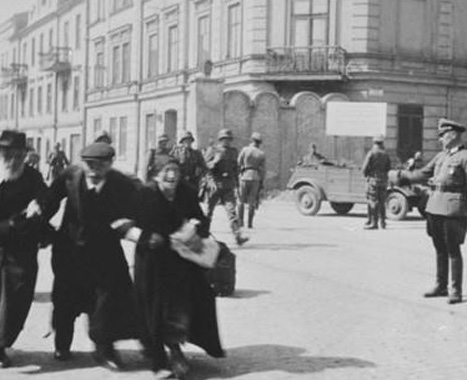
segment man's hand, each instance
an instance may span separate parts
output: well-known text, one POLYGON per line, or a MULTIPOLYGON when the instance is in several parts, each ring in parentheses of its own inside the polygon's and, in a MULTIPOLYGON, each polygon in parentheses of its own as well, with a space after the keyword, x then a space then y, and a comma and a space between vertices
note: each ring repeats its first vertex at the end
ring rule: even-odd
POLYGON ((29 204, 26 210, 26 218, 30 218, 35 216, 39 216, 43 213, 42 212, 40 205, 37 202, 36 200, 32 200, 29 204))

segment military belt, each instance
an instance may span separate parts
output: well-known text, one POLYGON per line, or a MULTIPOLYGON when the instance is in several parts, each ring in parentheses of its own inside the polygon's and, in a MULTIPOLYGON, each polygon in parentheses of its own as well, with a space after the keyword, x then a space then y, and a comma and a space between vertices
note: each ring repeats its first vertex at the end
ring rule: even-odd
POLYGON ((430 189, 434 191, 443 192, 457 193, 461 193, 465 192, 465 188, 464 186, 456 185, 450 185, 436 184, 432 184, 434 185, 430 185, 430 189))

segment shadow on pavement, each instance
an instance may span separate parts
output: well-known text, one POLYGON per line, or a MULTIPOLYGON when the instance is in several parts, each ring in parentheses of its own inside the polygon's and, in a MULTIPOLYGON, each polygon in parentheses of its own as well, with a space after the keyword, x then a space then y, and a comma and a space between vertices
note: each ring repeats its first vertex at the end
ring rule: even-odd
POLYGON ((321 372, 325 370, 336 368, 372 368, 376 367, 375 363, 351 357, 330 357, 308 356, 302 355, 307 351, 297 347, 275 345, 258 345, 229 349, 227 352, 227 358, 219 360, 214 360, 201 355, 193 355, 189 360, 191 365, 190 380, 203 380, 213 378, 227 379, 253 373, 278 371, 295 374, 301 374, 321 372))
MULTIPOLYGON (((53 358, 52 352, 45 352, 13 350, 10 356, 13 362, 13 366, 11 367, 11 371, 23 374, 30 375, 68 371, 72 370, 99 367, 92 357, 92 352, 72 351, 72 359, 65 361, 58 361, 53 358)), ((125 370, 123 373, 150 369, 150 364, 142 355, 139 350, 117 350, 125 365, 125 370)))
POLYGON ((260 245, 252 244, 248 244, 245 248, 249 249, 258 250, 277 251, 281 251, 285 250, 286 251, 301 250, 311 248, 317 248, 321 247, 326 248, 334 248, 339 246, 336 244, 324 244, 320 243, 316 244, 295 244, 291 243, 277 244, 266 244, 260 245))
POLYGON ((235 290, 235 292, 229 298, 245 299, 254 298, 263 295, 272 293, 270 291, 258 290, 238 289, 239 290, 235 290))

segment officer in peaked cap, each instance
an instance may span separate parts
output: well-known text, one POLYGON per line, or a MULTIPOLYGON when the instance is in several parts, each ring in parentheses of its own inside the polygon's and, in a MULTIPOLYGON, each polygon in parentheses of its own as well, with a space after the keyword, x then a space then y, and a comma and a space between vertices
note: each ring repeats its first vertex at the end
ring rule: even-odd
POLYGON ((209 184, 210 189, 208 193, 208 207, 207 216, 212 219, 215 207, 219 202, 224 206, 229 220, 231 229, 238 245, 244 244, 249 239, 243 235, 240 229, 241 225, 237 215, 236 206, 236 194, 239 184, 238 173, 239 175, 238 158, 238 152, 236 148, 232 146, 233 136, 232 132, 228 129, 221 129, 218 134, 218 144, 207 150, 205 154, 205 158, 208 170, 207 181, 209 184))
POLYGON ((251 143, 243 148, 240 152, 238 159, 240 174, 239 201, 238 210, 238 217, 241 225, 243 225, 244 213, 244 204, 248 204, 248 228, 253 228, 253 222, 255 211, 259 206, 259 194, 264 182, 266 170, 266 160, 264 151, 260 149, 262 138, 261 134, 257 132, 253 132, 251 136, 251 143))
POLYGON ((440 137, 445 133, 451 131, 455 131, 461 133, 465 132, 466 128, 465 126, 455 121, 442 118, 442 119, 439 120, 438 125, 438 134, 440 137))
POLYGON ((192 145, 194 141, 194 137, 190 131, 184 131, 179 140, 179 144, 172 149, 171 154, 174 157, 180 162, 180 171, 182 180, 189 184, 199 193, 202 180, 207 171, 206 163, 202 154, 199 150, 193 148, 192 145))
POLYGON ((55 360, 70 360, 75 318, 81 313, 87 313, 89 317, 89 336, 95 345, 95 358, 98 363, 113 369, 120 369, 122 364, 114 348, 114 341, 136 338, 137 328, 135 316, 132 282, 120 240, 125 236, 130 223, 113 227, 116 220, 129 220, 131 216, 131 201, 137 192, 137 183, 124 174, 112 168, 115 154, 114 148, 106 142, 92 142, 81 151, 83 166, 71 165, 52 183, 43 214, 48 221, 57 212, 63 199, 67 200, 59 232, 60 238, 55 241, 52 247, 52 258, 54 274, 54 281, 52 295, 53 307, 52 322, 55 333, 55 360))
POLYGON ((467 199, 465 195, 467 191, 467 151, 462 142, 461 135, 466 130, 465 126, 455 121, 446 119, 440 119, 438 125, 438 133, 443 149, 429 163, 419 170, 409 171, 400 171, 397 176, 401 179, 406 179, 413 183, 421 182, 429 180, 431 190, 426 207, 427 231, 432 240, 436 253, 436 279, 435 286, 423 295, 426 297, 440 297, 449 296, 448 303, 455 304, 462 301, 463 261, 460 246, 464 243, 467 224, 467 199), (451 273, 451 288, 448 292, 449 270, 451 273))

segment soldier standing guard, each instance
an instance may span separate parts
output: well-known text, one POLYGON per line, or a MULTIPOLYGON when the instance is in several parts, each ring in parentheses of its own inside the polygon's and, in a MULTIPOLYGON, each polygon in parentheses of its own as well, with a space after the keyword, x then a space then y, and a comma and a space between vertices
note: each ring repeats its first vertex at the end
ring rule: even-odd
POLYGON ((389 156, 384 148, 384 140, 383 136, 373 137, 373 147, 368 153, 364 161, 362 168, 363 173, 367 180, 367 192, 366 194, 368 202, 368 222, 365 224, 364 229, 378 229, 378 219, 379 219, 381 228, 386 229, 386 213, 385 206, 387 195, 388 174, 391 164, 389 156))
POLYGON ((249 239, 242 235, 238 218, 236 212, 236 198, 235 193, 238 187, 238 154, 237 149, 231 146, 233 138, 232 132, 227 129, 222 129, 218 135, 218 144, 207 151, 205 156, 208 169, 208 174, 209 180, 213 185, 208 194, 208 207, 207 216, 211 221, 215 207, 219 201, 222 203, 227 213, 231 229, 238 245, 242 245, 249 239))
POLYGON ((192 148, 192 145, 194 141, 194 137, 190 131, 185 131, 179 140, 179 144, 172 149, 171 154, 173 157, 177 159, 180 164, 181 179, 193 187, 199 193, 200 182, 207 171, 206 163, 202 154, 199 150, 192 148))
POLYGON ((451 271, 451 286, 452 290, 448 300, 448 304, 454 304, 462 301, 463 262, 460 245, 464 243, 467 225, 467 150, 461 140, 461 134, 465 131, 466 127, 452 120, 440 119, 438 125, 438 134, 444 150, 439 153, 425 166, 421 169, 412 171, 403 170, 398 172, 399 181, 405 179, 413 183, 422 182, 430 178, 431 191, 426 208, 427 224, 427 233, 432 239, 436 252, 436 283, 433 289, 424 294, 424 297, 439 297, 448 295, 448 286, 449 264, 451 271))
POLYGON ((67 199, 62 222, 52 248, 52 267, 54 274, 52 297, 53 307, 52 324, 55 331, 55 360, 66 360, 71 357, 70 348, 72 343, 75 320, 80 313, 86 313, 89 317, 88 333, 96 348, 94 357, 97 362, 113 370, 121 369, 122 364, 114 348, 114 341, 137 338, 137 333, 132 282, 120 240, 126 232, 123 225, 117 230, 111 227, 114 221, 126 218, 131 214, 131 201, 138 188, 133 180, 111 168, 115 152, 112 146, 104 142, 97 142, 89 145, 82 150, 81 155, 85 167, 71 166, 52 183, 43 213, 48 220, 58 211, 62 199, 67 199))
POLYGON ((243 226, 244 214, 244 204, 248 203, 248 228, 253 228, 253 222, 255 211, 257 207, 259 199, 259 193, 263 185, 265 174, 265 153, 259 148, 262 143, 262 138, 260 134, 256 132, 254 132, 251 137, 252 142, 241 150, 238 158, 238 162, 240 170, 240 184, 239 195, 238 216, 241 226, 243 226))

